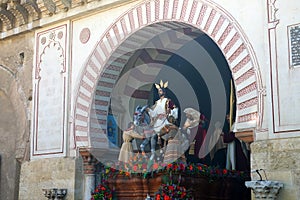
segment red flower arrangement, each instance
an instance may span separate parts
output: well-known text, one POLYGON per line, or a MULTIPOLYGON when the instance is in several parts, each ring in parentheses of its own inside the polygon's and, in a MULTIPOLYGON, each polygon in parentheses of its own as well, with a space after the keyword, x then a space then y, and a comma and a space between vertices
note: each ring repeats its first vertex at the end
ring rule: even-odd
MULTIPOLYGON (((187 190, 184 186, 180 186, 182 176, 183 177, 203 177, 209 182, 219 181, 217 180, 230 178, 232 180, 237 180, 242 183, 243 181, 250 180, 250 174, 247 172, 233 170, 221 169, 217 167, 209 166, 201 164, 189 164, 178 162, 167 164, 152 162, 148 162, 150 160, 139 154, 131 159, 129 163, 120 163, 114 164, 114 163, 103 165, 102 172, 102 180, 108 180, 122 177, 126 177, 129 179, 136 176, 146 178, 150 178, 156 176, 155 174, 162 174, 162 184, 159 189, 156 193, 154 197, 155 200, 169 200, 179 199, 186 200, 193 199, 191 190, 187 190)), ((92 194, 93 196, 92 200, 100 200, 112 199, 112 195, 104 196, 111 193, 104 181, 95 190, 92 194), (103 192, 107 190, 107 193, 103 192)))
POLYGON ((154 199, 157 200, 172 200, 176 199, 185 200, 191 200, 193 199, 191 191, 187 190, 185 187, 174 184, 162 184, 158 190, 155 194, 154 199))
POLYGON ((149 160, 149 159, 141 154, 136 154, 135 156, 131 157, 128 163, 126 163, 120 162, 115 165, 116 164, 105 165, 105 178, 114 178, 118 175, 124 175, 129 178, 132 176, 140 176, 145 178, 149 176, 148 175, 164 170, 166 165, 149 160))
POLYGON ((106 176, 108 178, 113 178, 119 174, 127 176, 129 178, 132 176, 141 176, 145 178, 150 177, 154 174, 160 172, 167 172, 170 174, 183 174, 195 176, 200 176, 207 177, 211 182, 218 179, 223 178, 234 178, 243 181, 250 180, 250 173, 241 171, 233 170, 222 169, 217 167, 204 165, 205 164, 189 164, 178 162, 171 163, 167 165, 163 163, 149 162, 149 160, 140 154, 138 154, 131 159, 129 163, 118 163, 117 165, 105 166, 106 176))
POLYGON ((196 176, 200 176, 207 177, 209 180, 211 182, 218 179, 225 178, 234 178, 242 181, 249 180, 250 180, 250 175, 248 172, 233 170, 221 169, 217 167, 204 165, 205 164, 190 164, 186 165, 182 163, 173 163, 167 165, 166 170, 170 173, 180 173, 188 175, 196 176))
POLYGON ((149 160, 141 154, 140 155, 139 153, 134 156, 130 158, 129 162, 126 164, 125 165, 127 166, 127 170, 132 173, 137 174, 145 173, 147 172, 149 160))
POLYGON ((108 186, 107 182, 104 180, 103 179, 102 183, 99 184, 92 193, 92 197, 91 200, 112 200, 113 198, 113 192, 108 186))

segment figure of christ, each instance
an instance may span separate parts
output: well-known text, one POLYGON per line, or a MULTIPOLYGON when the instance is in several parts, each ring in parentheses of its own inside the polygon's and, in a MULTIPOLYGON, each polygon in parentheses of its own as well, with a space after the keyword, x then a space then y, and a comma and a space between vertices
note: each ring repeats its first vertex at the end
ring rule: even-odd
POLYGON ((151 136, 146 138, 144 142, 140 145, 142 152, 144 152, 145 145, 150 141, 151 147, 151 153, 150 160, 153 160, 155 156, 155 149, 158 139, 158 135, 157 135, 164 126, 169 123, 167 119, 168 116, 172 114, 175 118, 177 121, 178 113, 178 109, 171 100, 166 97, 166 89, 168 85, 168 82, 163 83, 161 80, 160 84, 155 84, 155 86, 158 91, 159 98, 151 108, 147 108, 147 112, 148 112, 151 118, 151 124, 153 128, 153 132, 151 136))

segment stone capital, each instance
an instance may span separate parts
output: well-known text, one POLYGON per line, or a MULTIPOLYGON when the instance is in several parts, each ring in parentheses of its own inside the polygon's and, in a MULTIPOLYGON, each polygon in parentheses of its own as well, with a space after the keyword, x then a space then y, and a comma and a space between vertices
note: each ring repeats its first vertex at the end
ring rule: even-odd
POLYGON ((91 153, 87 148, 81 148, 80 147, 79 152, 83 160, 83 166, 84 174, 94 174, 96 170, 95 165, 97 164, 97 160, 91 153))

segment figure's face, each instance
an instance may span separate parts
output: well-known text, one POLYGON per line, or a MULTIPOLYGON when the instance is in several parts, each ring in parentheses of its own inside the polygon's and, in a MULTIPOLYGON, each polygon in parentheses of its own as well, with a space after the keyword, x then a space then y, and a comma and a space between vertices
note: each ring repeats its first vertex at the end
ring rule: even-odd
POLYGON ((190 120, 193 120, 193 116, 191 114, 187 113, 186 114, 186 118, 190 120))
POLYGON ((174 117, 173 116, 169 116, 168 118, 168 122, 173 123, 171 124, 175 124, 176 121, 174 117))
POLYGON ((160 88, 159 90, 158 88, 158 93, 159 97, 164 96, 164 91, 160 88))
POLYGON ((229 123, 230 119, 230 115, 227 114, 226 117, 226 119, 229 123))

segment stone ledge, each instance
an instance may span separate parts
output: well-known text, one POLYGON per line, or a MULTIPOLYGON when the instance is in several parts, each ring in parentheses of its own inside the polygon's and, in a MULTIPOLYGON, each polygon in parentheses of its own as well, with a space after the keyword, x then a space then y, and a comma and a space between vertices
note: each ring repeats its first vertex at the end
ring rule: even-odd
POLYGON ((242 132, 237 132, 235 133, 235 137, 245 142, 246 143, 250 143, 254 141, 254 132, 252 131, 240 131, 242 132))

